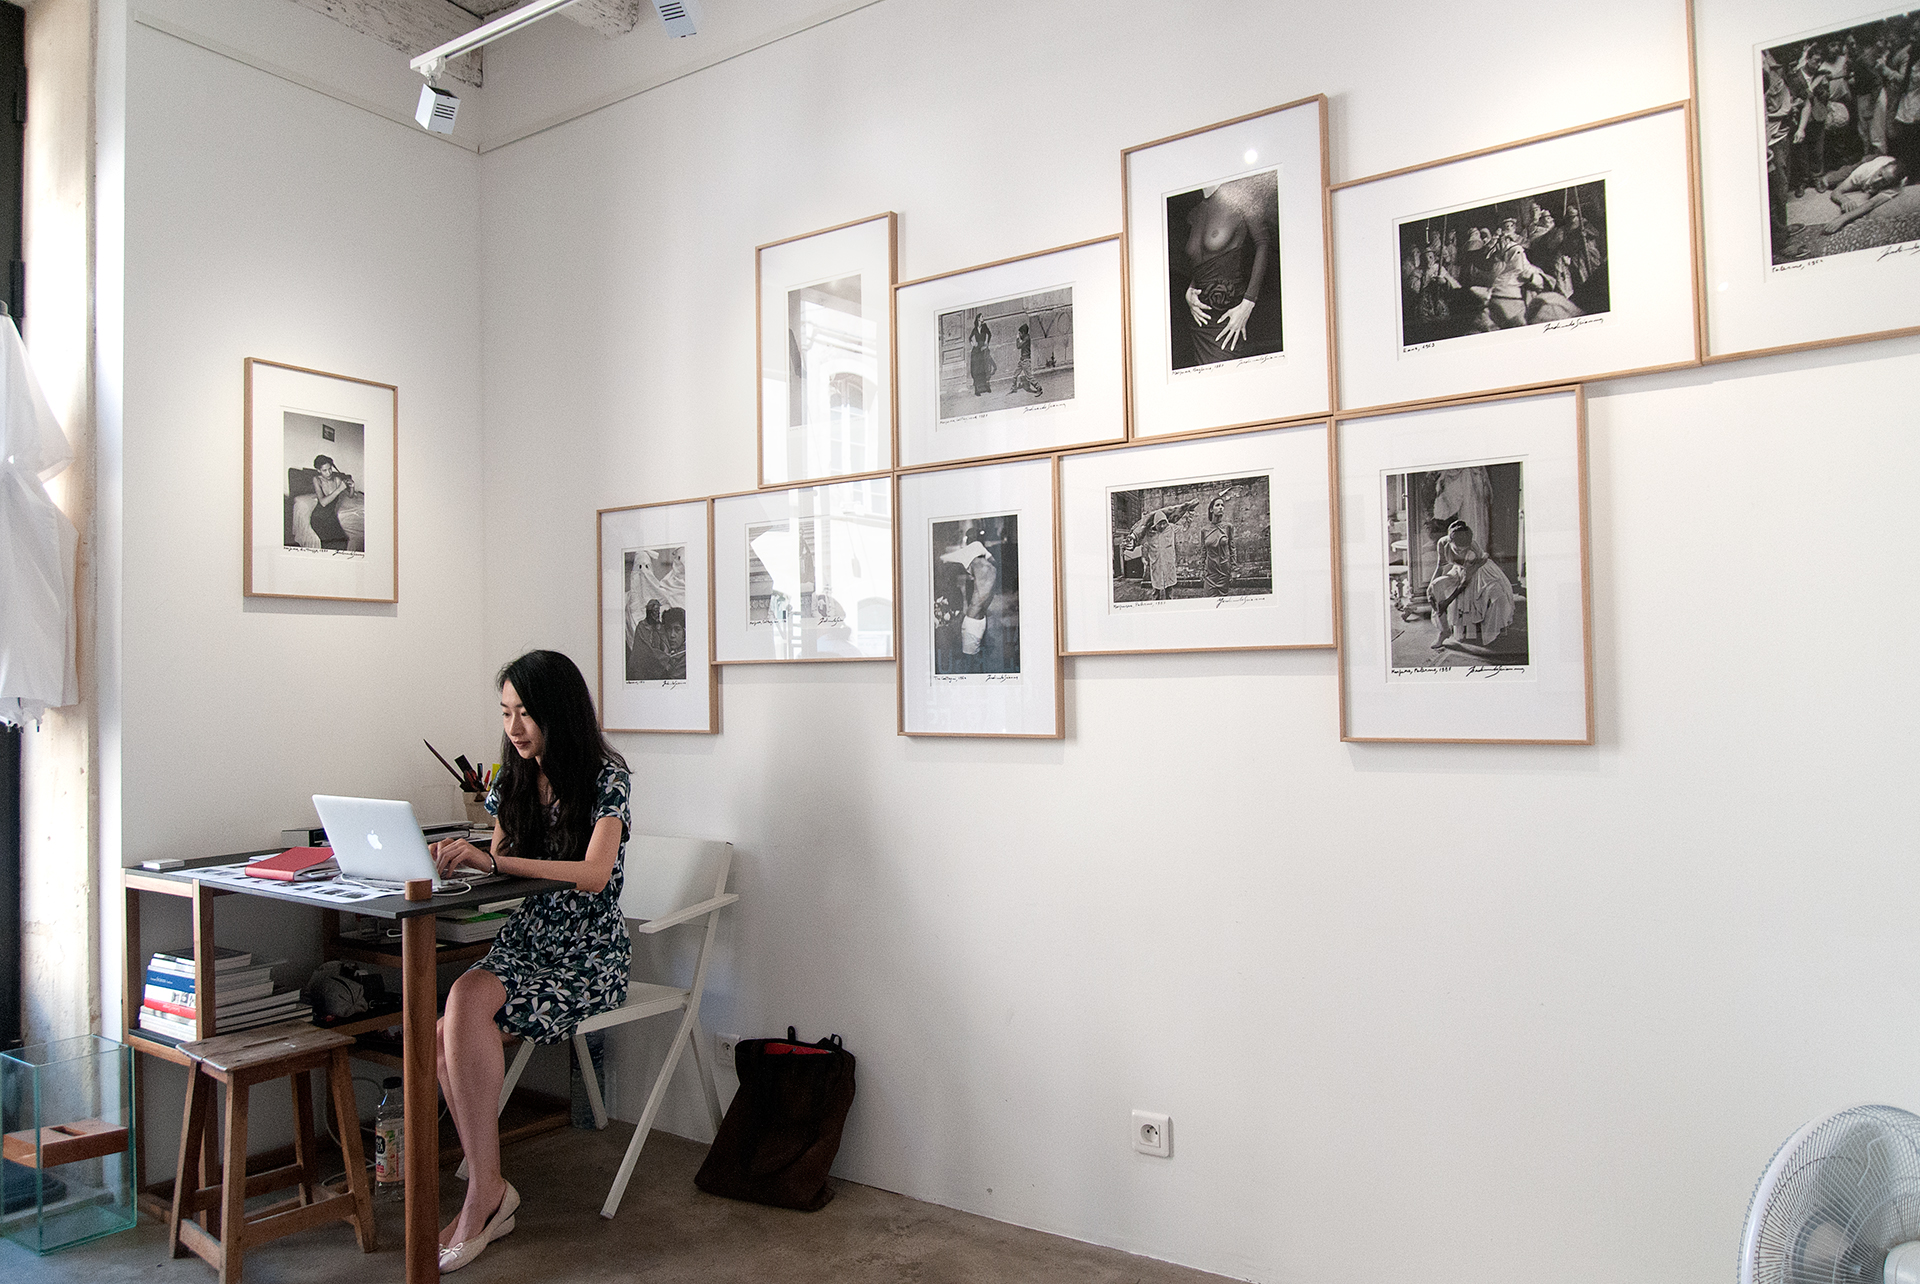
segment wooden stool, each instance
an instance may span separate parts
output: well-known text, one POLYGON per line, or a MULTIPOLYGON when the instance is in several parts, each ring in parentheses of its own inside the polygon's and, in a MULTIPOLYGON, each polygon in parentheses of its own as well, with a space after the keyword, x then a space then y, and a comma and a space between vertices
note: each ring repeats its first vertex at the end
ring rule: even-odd
POLYGON ((191 1059, 174 1193, 168 1223, 170 1256, 179 1258, 187 1248, 218 1269, 220 1284, 240 1284, 244 1250, 336 1219, 352 1222, 362 1252, 375 1251, 375 1227, 347 1056, 353 1038, 300 1022, 290 1022, 179 1045, 191 1059), (246 1170, 249 1091, 256 1083, 281 1077, 290 1079, 295 1115, 295 1163, 248 1177, 246 1170), (315 1195, 318 1183, 309 1070, 326 1067, 344 1154, 348 1193, 315 1195), (216 1082, 227 1086, 224 1164, 215 1165, 207 1134, 212 1124, 216 1082), (248 1216, 244 1202, 251 1196, 297 1185, 299 1193, 248 1216), (191 1219, 204 1213, 201 1225, 191 1219))

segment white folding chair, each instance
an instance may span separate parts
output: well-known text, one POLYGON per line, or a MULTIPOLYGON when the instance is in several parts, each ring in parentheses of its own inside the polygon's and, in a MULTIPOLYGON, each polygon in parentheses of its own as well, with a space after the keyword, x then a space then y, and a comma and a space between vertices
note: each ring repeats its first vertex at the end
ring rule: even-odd
MULTIPOLYGON (((739 898, 725 890, 733 851, 730 842, 634 834, 627 844, 621 907, 631 933, 645 935, 705 920, 705 933, 690 986, 683 988, 632 980, 623 1006, 581 1021, 572 1035, 573 1054, 578 1060, 597 1127, 605 1129, 608 1119, 584 1035, 650 1017, 681 1012, 680 1023, 600 1213, 605 1218, 613 1218, 659 1109, 683 1048, 691 1048, 712 1124, 717 1131, 722 1117, 712 1069, 701 1041, 698 1014, 716 936, 720 910, 739 898)), ((505 1106, 535 1047, 524 1040, 506 1075, 501 1092, 500 1110, 505 1106)))

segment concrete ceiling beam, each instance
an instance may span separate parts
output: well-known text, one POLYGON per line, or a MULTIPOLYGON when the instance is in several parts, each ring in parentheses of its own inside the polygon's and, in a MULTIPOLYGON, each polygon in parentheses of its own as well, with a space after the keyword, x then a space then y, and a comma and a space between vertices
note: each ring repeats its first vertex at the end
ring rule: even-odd
MULTIPOLYGON (((292 0, 298 5, 337 21, 351 29, 378 40, 412 58, 472 30, 481 24, 472 12, 447 0, 292 0)), ((482 49, 448 61, 445 76, 450 79, 478 88, 483 82, 482 49)))

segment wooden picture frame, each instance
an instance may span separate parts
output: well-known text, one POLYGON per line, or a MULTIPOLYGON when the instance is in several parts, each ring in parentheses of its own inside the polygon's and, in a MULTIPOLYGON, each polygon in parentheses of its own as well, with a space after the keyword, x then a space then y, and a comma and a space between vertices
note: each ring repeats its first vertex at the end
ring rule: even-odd
POLYGON ((1127 313, 1131 436, 1137 440, 1323 416, 1334 406, 1326 96, 1316 95, 1123 150, 1122 187, 1127 243, 1127 313), (1238 333, 1231 327, 1234 310, 1248 308, 1238 333))
POLYGON ((609 732, 655 732, 713 734, 719 730, 718 683, 712 660, 712 584, 713 550, 710 502, 705 499, 601 509, 596 513, 596 585, 598 697, 602 729, 609 732))
POLYGON ((893 417, 893 288, 897 280, 897 214, 887 212, 755 247, 758 485, 765 488, 824 478, 884 473, 892 467, 895 456, 893 417))
POLYGON ((894 653, 894 541, 891 481, 882 476, 717 497, 712 501, 715 551, 714 631, 716 663, 890 661, 894 653))
POLYGON ((243 363, 244 411, 244 592, 245 596, 384 603, 398 603, 397 386, 249 356, 243 363))
POLYGON ((1059 460, 1060 563, 1064 655, 1334 647, 1332 546, 1326 421, 1068 454, 1059 460))
POLYGON ((900 468, 909 469, 989 458, 1041 454, 1077 446, 1126 440, 1126 431, 1121 237, 1108 236, 907 282, 895 287, 895 382, 900 468))
POLYGON ((1899 150, 1889 135, 1900 95, 1879 104, 1877 79, 1867 65, 1830 64, 1850 86, 1833 113, 1818 57, 1802 71, 1794 51, 1854 37, 1853 54, 1864 64, 1887 17, 1920 20, 1920 5, 1893 11, 1856 0, 1690 0, 1689 27, 1698 114, 1699 196, 1702 221, 1706 359, 1714 361, 1920 332, 1920 239, 1910 231, 1920 206, 1920 174, 1907 173, 1903 188, 1884 161, 1868 165, 1876 134, 1882 145, 1899 150), (1776 63, 1785 116, 1770 124, 1768 56, 1776 63), (1793 99, 1824 111, 1802 111, 1793 99), (1792 142, 1805 124, 1805 142, 1792 142))
POLYGON ((1594 733, 1587 525, 1584 390, 1577 386, 1535 393, 1498 395, 1424 408, 1335 418, 1330 443, 1336 486, 1340 655, 1341 738, 1347 741, 1393 741, 1592 744, 1594 733))
POLYGON ((1700 359, 1689 105, 1681 102, 1332 186, 1339 398, 1342 410, 1399 406, 1693 365, 1700 359))
POLYGON ((1060 662, 1056 583, 1056 459, 1042 457, 905 473, 896 478, 898 605, 898 730, 901 735, 1035 738, 1060 739, 1064 734, 1064 691, 1060 662))

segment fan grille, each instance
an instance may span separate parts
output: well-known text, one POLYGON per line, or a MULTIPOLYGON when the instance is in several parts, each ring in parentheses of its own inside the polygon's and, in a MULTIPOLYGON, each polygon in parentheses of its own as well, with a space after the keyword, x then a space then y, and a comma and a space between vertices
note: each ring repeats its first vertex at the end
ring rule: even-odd
POLYGON ((1781 1146, 1756 1188, 1749 1211, 1740 1275, 1742 1284, 1878 1284, 1890 1248, 1920 1238, 1920 1116, 1890 1106, 1866 1105, 1842 1110, 1807 1125, 1781 1146))

